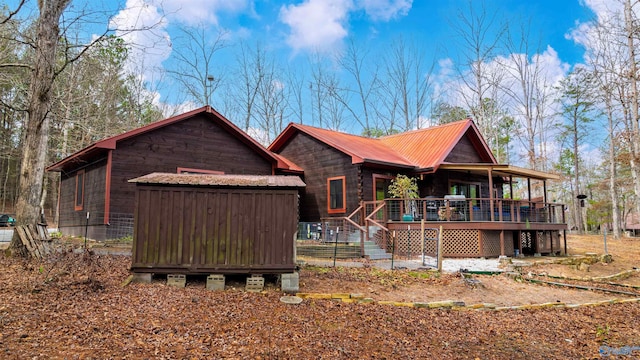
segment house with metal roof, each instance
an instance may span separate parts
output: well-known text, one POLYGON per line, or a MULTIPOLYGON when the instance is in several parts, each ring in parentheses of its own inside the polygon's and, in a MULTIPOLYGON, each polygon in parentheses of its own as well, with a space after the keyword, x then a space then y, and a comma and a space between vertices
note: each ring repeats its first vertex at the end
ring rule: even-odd
POLYGON ((61 177, 59 191, 58 211, 59 215, 58 227, 64 234, 85 236, 98 240, 132 236, 133 225, 136 185, 127 181, 155 172, 213 174, 260 175, 298 174, 302 169, 282 156, 271 152, 208 105, 183 114, 169 118, 96 142, 49 166, 46 171, 60 171, 61 177))
POLYGON ((561 236, 566 228, 563 204, 547 203, 546 186, 548 180, 558 179, 557 175, 498 163, 474 122, 469 119, 443 125, 377 138, 368 138, 300 124, 290 124, 269 147, 270 151, 283 156, 304 171, 303 178, 307 188, 301 193, 300 221, 330 224, 352 234, 360 234, 362 255, 366 255, 364 241, 375 240, 379 246, 388 250, 399 237, 407 239, 400 245, 401 251, 419 253, 420 241, 411 241, 411 232, 424 226, 443 229, 444 255, 451 257, 473 256, 478 257, 521 254, 556 253, 561 252, 561 236), (389 199, 388 187, 398 173, 416 178, 419 190, 419 199, 389 199), (518 181, 526 185, 526 196, 514 198, 514 186, 518 181))

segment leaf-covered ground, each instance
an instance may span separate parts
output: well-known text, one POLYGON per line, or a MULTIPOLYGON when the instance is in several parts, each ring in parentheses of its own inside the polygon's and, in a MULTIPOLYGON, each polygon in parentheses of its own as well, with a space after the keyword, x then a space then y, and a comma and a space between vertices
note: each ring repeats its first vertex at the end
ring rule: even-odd
MULTIPOLYGON (((569 309, 556 308, 524 311, 463 311, 408 308, 374 304, 350 304, 326 300, 306 300, 298 305, 288 305, 278 301, 282 294, 272 285, 263 293, 246 293, 238 287, 220 292, 207 291, 201 279, 189 279, 186 289, 167 287, 160 278, 149 284, 120 285, 128 276, 129 257, 76 254, 66 252, 47 262, 28 261, 0 256, 0 353, 2 359, 105 359, 109 358, 206 359, 222 358, 297 359, 375 358, 380 359, 552 359, 598 358, 603 354, 633 352, 631 357, 640 355, 640 330, 640 304, 619 304, 569 309)), ((454 277, 426 278, 407 273, 376 273, 307 269, 307 278, 325 276, 326 281, 358 281, 363 289, 372 284, 399 288, 415 280, 425 286, 443 290, 458 280, 454 277)), ((543 292, 552 287, 538 286, 543 292)), ((306 281, 304 271, 300 282, 306 281)))

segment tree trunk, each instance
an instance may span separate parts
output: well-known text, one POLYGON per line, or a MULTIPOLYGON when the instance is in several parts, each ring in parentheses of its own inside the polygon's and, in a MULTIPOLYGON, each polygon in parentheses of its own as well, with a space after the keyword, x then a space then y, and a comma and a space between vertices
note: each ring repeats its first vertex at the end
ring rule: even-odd
MULTIPOLYGON (((626 32, 628 44, 629 56, 629 77, 631 88, 631 112, 632 134, 632 157, 630 163, 636 199, 640 199, 640 181, 638 165, 638 160, 640 157, 640 136, 638 106, 639 98, 637 84, 637 68, 636 64, 634 43, 635 29, 632 17, 631 0, 626 0, 624 9, 625 17, 626 32)), ((636 212, 640 215, 640 201, 636 201, 636 212)))
POLYGON ((609 164, 609 183, 612 212, 612 223, 613 239, 620 239, 620 210, 618 204, 618 190, 616 186, 617 170, 615 145, 614 141, 615 130, 613 110, 610 95, 606 93, 605 106, 607 110, 607 114, 609 129, 609 136, 610 138, 608 150, 609 164))
MULTIPOLYGON (((17 225, 28 225, 37 223, 41 212, 40 202, 43 188, 43 180, 50 126, 50 111, 52 100, 52 86, 55 79, 56 50, 59 38, 59 21, 62 13, 71 0, 40 0, 38 3, 40 14, 37 22, 36 33, 35 55, 29 91, 28 115, 23 143, 23 150, 19 178, 19 187, 16 208, 16 217, 17 225)), ((16 232, 10 246, 15 249, 20 248, 20 240, 16 232)))

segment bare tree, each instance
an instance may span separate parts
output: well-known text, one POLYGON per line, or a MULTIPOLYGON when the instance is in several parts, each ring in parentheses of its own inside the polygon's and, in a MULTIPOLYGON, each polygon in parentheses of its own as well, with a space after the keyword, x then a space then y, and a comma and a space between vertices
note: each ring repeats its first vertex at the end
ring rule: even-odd
POLYGON ((337 82, 335 74, 330 72, 322 55, 318 53, 314 53, 309 57, 309 61, 311 72, 311 80, 309 84, 310 96, 311 97, 312 123, 321 127, 325 126, 330 127, 329 123, 325 123, 324 113, 324 109, 326 105, 326 101, 331 97, 332 88, 337 82))
MULTIPOLYGON (((530 60, 528 54, 533 50, 530 46, 530 35, 527 27, 522 26, 519 36, 510 31, 506 31, 506 47, 510 55, 504 62, 504 66, 508 69, 508 74, 502 83, 502 90, 509 96, 513 113, 521 123, 520 131, 515 132, 526 150, 528 164, 532 169, 545 170, 545 161, 540 161, 546 157, 544 145, 545 134, 543 134, 548 126, 549 109, 552 86, 545 77, 541 62, 534 58, 530 60)), ((536 53, 540 54, 540 48, 536 47, 536 53)))
MULTIPOLYGON (((41 211, 40 204, 43 186, 43 178, 47 155, 47 146, 49 135, 53 83, 59 72, 56 68, 56 52, 60 33, 59 22, 63 12, 71 0, 38 1, 39 18, 36 23, 36 40, 34 45, 35 55, 31 74, 29 91, 28 114, 24 139, 19 181, 19 189, 16 207, 16 215, 17 221, 20 225, 37 223, 41 211)), ((15 234, 10 247, 18 248, 19 238, 15 234)))
POLYGON ((588 55, 589 63, 592 67, 594 72, 594 80, 597 85, 599 99, 604 105, 604 109, 607 119, 608 140, 606 165, 608 172, 608 186, 609 200, 611 204, 611 222, 614 240, 620 238, 622 221, 621 206, 623 202, 619 199, 620 189, 619 178, 618 149, 620 145, 617 132, 619 121, 619 111, 615 105, 617 88, 625 86, 624 77, 620 72, 624 59, 624 49, 616 38, 617 35, 613 24, 600 22, 595 25, 594 32, 594 38, 597 42, 588 55))
POLYGON ((201 105, 210 105, 214 94, 223 80, 224 70, 215 65, 215 55, 227 46, 225 39, 228 34, 224 31, 219 31, 214 37, 210 37, 210 32, 203 24, 192 27, 185 27, 180 29, 180 36, 175 39, 172 48, 172 52, 177 62, 175 68, 168 69, 167 73, 179 84, 180 88, 188 94, 192 100, 201 105))
POLYGON ((491 138, 493 130, 497 128, 499 124, 494 123, 491 114, 486 113, 486 108, 482 103, 491 98, 498 108, 503 108, 503 101, 498 96, 500 92, 499 89, 504 77, 504 73, 501 67, 491 63, 495 56, 506 30, 506 24, 496 24, 497 13, 489 17, 483 4, 480 10, 476 11, 470 2, 468 13, 459 12, 458 20, 453 26, 461 42, 460 47, 464 56, 459 63, 458 72, 461 84, 459 91, 460 97, 485 137, 491 138))
MULTIPOLYGON (((632 155, 630 159, 631 171, 636 198, 640 198, 640 122, 639 106, 640 96, 638 93, 638 83, 637 64, 635 44, 635 39, 638 35, 637 18, 633 18, 635 13, 632 6, 639 3, 636 1, 634 5, 631 0, 624 1, 624 21, 625 27, 624 32, 627 39, 627 43, 628 59, 627 63, 629 67, 627 72, 630 89, 630 111, 632 155)), ((636 214, 640 214, 640 200, 636 204, 636 214)))
POLYGON ((384 76, 379 79, 382 84, 378 88, 378 99, 391 99, 395 102, 384 106, 387 111, 378 111, 379 114, 386 113, 385 120, 387 124, 396 122, 397 117, 403 121, 399 125, 403 131, 422 127, 421 118, 427 116, 432 84, 432 74, 436 62, 432 62, 427 68, 425 61, 425 55, 417 44, 408 43, 401 38, 394 41, 387 55, 383 57, 384 69, 384 76), (393 113, 388 112, 393 109, 393 113))
POLYGON ((331 94, 336 97, 336 100, 343 104, 346 109, 363 129, 364 136, 371 136, 372 127, 376 127, 370 119, 372 113, 371 108, 371 99, 377 85, 378 81, 377 69, 368 70, 365 68, 368 52, 360 49, 356 44, 353 38, 351 38, 344 53, 338 55, 336 60, 343 70, 349 74, 353 83, 353 87, 349 87, 345 86, 341 91, 335 91, 331 94), (349 101, 352 95, 357 97, 357 107, 349 101))
POLYGON ((234 90, 235 106, 238 117, 242 119, 241 127, 248 132, 252 124, 252 120, 254 116, 254 109, 259 89, 264 78, 264 60, 265 54, 260 44, 256 44, 254 51, 247 43, 239 43, 239 52, 236 56, 238 67, 236 74, 237 81, 232 86, 234 90))
POLYGON ((560 90, 561 94, 559 100, 561 107, 561 114, 565 120, 559 138, 569 141, 569 145, 564 153, 566 157, 566 162, 571 164, 573 187, 573 210, 576 220, 576 225, 581 234, 587 230, 587 223, 577 197, 584 194, 585 187, 583 183, 582 165, 583 161, 581 156, 580 147, 590 132, 591 124, 597 116, 592 92, 594 80, 592 74, 583 68, 579 68, 561 82, 560 90))
POLYGON ((292 115, 297 123, 303 124, 305 119, 306 109, 305 105, 306 101, 304 96, 305 88, 305 83, 306 83, 304 74, 293 68, 289 68, 287 75, 287 83, 290 87, 288 103, 288 106, 291 110, 292 115))
MULTIPOLYGON (((16 43, 27 43, 33 51, 32 61, 15 64, 0 64, 0 67, 25 68, 30 69, 29 86, 27 94, 26 119, 22 144, 22 154, 19 175, 19 185, 16 206, 16 216, 18 225, 33 224, 39 221, 42 211, 42 198, 44 183, 44 170, 47 158, 47 148, 53 114, 54 94, 53 90, 55 81, 66 68, 83 57, 85 53, 104 40, 107 35, 114 30, 108 28, 101 34, 94 37, 89 43, 77 44, 67 41, 67 31, 76 26, 89 14, 82 9, 69 18, 62 17, 71 0, 49 0, 47 1, 38 1, 38 16, 34 26, 35 32, 33 38, 15 39, 16 43)), ((13 249, 21 249, 19 237, 15 233, 10 246, 13 249)))

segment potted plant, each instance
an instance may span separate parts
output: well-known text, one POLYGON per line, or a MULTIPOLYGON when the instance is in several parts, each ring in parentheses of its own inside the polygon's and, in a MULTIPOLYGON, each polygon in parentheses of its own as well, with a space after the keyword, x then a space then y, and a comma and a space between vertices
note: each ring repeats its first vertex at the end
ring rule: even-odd
POLYGON ((417 199, 419 198, 418 191, 417 179, 406 175, 398 174, 395 179, 392 180, 388 190, 391 197, 404 199, 404 213, 402 217, 402 221, 413 221, 413 215, 411 212, 411 200, 417 199))

